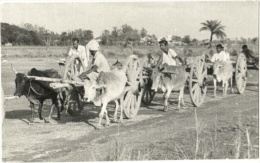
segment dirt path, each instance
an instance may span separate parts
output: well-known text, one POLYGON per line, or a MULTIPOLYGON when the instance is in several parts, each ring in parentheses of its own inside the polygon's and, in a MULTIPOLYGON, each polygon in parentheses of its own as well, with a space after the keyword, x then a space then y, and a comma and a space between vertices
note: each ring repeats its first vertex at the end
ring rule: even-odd
MULTIPOLYGON (((107 160, 107 156, 112 152, 116 150, 116 143, 120 144, 125 148, 132 148, 136 150, 148 150, 152 153, 147 159, 194 159, 195 137, 196 133, 195 126, 194 108, 192 105, 188 94, 185 95, 186 106, 180 112, 173 108, 166 112, 162 112, 162 94, 157 94, 152 104, 148 107, 142 106, 136 118, 129 120, 125 119, 123 124, 113 124, 95 131, 94 127, 97 123, 99 109, 91 105, 87 105, 82 113, 80 117, 72 117, 66 113, 62 113, 62 119, 56 124, 51 124, 40 122, 30 126, 26 122, 30 116, 29 101, 23 97, 14 101, 8 101, 6 104, 6 118, 3 127, 3 161, 84 161, 107 160)), ((234 158, 234 140, 239 130, 249 129, 251 142, 254 146, 259 145, 258 138, 258 102, 259 96, 258 87, 249 85, 243 95, 233 94, 223 98, 212 98, 212 88, 210 87, 204 104, 199 108, 197 108, 197 117, 202 127, 202 131, 200 134, 201 144, 198 157, 203 158, 205 154, 207 158, 234 158), (214 147, 219 146, 221 150, 213 153, 202 151, 204 148, 209 150, 212 146, 209 142, 216 131, 217 133, 217 142, 214 147), (242 117, 239 121, 238 117, 242 117)), ((7 82, 15 75, 7 75, 12 72, 4 68, 4 73, 2 73, 4 87, 5 91, 13 92, 13 83, 7 82)), ((244 158, 246 138, 244 133, 241 141, 242 143, 240 158, 244 158)), ((176 108, 176 96, 175 94, 170 97, 170 105, 176 108)), ((251 149, 251 157, 258 157, 258 148, 251 149)), ((43 110, 45 118, 49 112, 49 106, 45 105, 43 110)))

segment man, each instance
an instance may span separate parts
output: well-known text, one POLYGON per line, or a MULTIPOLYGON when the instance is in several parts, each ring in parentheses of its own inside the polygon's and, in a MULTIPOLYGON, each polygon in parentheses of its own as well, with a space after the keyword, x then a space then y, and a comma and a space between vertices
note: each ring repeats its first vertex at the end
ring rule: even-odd
POLYGON ((169 65, 170 66, 177 66, 176 58, 177 59, 183 64, 184 64, 184 62, 181 57, 178 56, 176 52, 172 49, 171 50, 168 46, 168 41, 166 39, 162 39, 159 43, 160 47, 163 52, 162 56, 160 57, 156 66, 157 67, 159 67, 165 64, 169 65))
POLYGON ((247 59, 254 58, 252 59, 256 59, 259 57, 256 56, 252 50, 248 49, 248 46, 247 45, 243 45, 242 48, 242 53, 244 53, 247 59))
POLYGON ((213 54, 213 55, 210 61, 213 62, 220 61, 224 61, 222 62, 228 61, 230 60, 230 56, 229 53, 224 50, 224 46, 222 44, 218 44, 216 47, 217 53, 213 54))
POLYGON ((104 71, 102 72, 110 71, 110 67, 108 62, 104 56, 103 54, 98 51, 99 49, 99 45, 97 41, 95 40, 91 40, 86 46, 87 55, 89 52, 90 54, 93 58, 91 64, 90 69, 86 71, 81 74, 80 74, 79 78, 82 80, 86 78, 86 77, 93 78, 90 80, 95 80, 99 72, 104 71))
MULTIPOLYGON (((71 63, 73 59, 78 57, 80 59, 76 61, 75 65, 74 65, 77 71, 75 72, 79 72, 73 75, 77 76, 87 67, 88 63, 88 56, 86 55, 86 51, 84 46, 80 45, 79 44, 79 40, 78 38, 74 38, 72 39, 73 45, 74 46, 70 47, 70 48, 67 59, 66 58, 65 73, 69 68, 69 67, 73 66, 73 64, 71 63), (82 63, 83 67, 83 68, 81 67, 80 62, 82 63)), ((66 75, 66 74, 64 76, 64 80, 66 75)))
POLYGON ((243 45, 242 48, 242 53, 244 53, 247 59, 247 62, 250 64, 254 63, 254 65, 258 70, 259 59, 257 55, 255 55, 253 51, 247 48, 249 47, 247 45, 243 45))

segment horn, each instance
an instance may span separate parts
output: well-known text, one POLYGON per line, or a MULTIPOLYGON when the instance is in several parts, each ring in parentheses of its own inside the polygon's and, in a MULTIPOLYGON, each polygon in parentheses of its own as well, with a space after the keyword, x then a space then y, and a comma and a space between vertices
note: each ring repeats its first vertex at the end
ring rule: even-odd
POLYGON ((13 67, 11 63, 11 67, 12 69, 15 73, 16 75, 18 73, 13 67))

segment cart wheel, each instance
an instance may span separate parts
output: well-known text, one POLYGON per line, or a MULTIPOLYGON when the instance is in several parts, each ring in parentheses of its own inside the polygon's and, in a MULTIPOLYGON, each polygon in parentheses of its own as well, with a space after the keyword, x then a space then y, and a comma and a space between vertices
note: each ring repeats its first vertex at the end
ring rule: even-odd
POLYGON ((80 114, 83 109, 83 105, 82 98, 79 92, 76 88, 73 88, 67 98, 67 100, 68 102, 66 107, 68 112, 71 116, 76 116, 80 115, 80 114))
POLYGON ((200 106, 203 102, 206 94, 207 89, 206 82, 205 83, 207 76, 207 68, 204 55, 203 55, 196 58, 191 66, 190 74, 189 78, 189 82, 190 96, 193 103, 196 107, 200 106))
POLYGON ((71 59, 69 64, 68 69, 65 70, 64 75, 66 75, 66 79, 71 80, 73 80, 73 76, 79 76, 80 74, 81 73, 86 70, 85 69, 82 64, 78 57, 75 57, 71 59))
POLYGON ((123 110, 126 117, 126 118, 130 119, 135 117, 137 114, 140 108, 141 100, 143 92, 143 88, 140 87, 143 85, 142 74, 142 68, 140 64, 140 63, 136 57, 130 57, 127 62, 126 65, 126 73, 128 80, 128 84, 130 85, 126 87, 126 91, 127 90, 124 96, 123 103, 123 110))
POLYGON ((142 98, 142 103, 146 105, 152 104, 151 103, 155 95, 155 91, 154 91, 151 89, 152 85, 152 79, 148 78, 144 80, 144 92, 142 98))
POLYGON ((246 87, 247 77, 246 78, 247 67, 246 58, 244 54, 242 53, 241 52, 238 56, 236 64, 235 76, 236 80, 236 85, 239 93, 242 94, 244 91, 246 87))

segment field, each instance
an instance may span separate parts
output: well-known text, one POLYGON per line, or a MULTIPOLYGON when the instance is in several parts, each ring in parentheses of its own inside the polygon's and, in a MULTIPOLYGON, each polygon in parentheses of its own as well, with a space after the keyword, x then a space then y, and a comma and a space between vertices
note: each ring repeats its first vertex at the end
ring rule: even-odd
MULTIPOLYGON (((259 158, 259 128, 258 124, 259 118, 259 90, 258 85, 250 84, 259 82, 258 71, 249 70, 249 83, 244 94, 240 95, 235 90, 234 94, 229 94, 225 97, 221 96, 222 87, 218 87, 218 98, 213 98, 213 85, 210 81, 208 91, 204 104, 200 108, 195 108, 192 104, 188 92, 186 88, 184 98, 186 105, 180 111, 176 110, 177 104, 177 93, 172 93, 169 103, 170 107, 169 112, 162 112, 163 106, 162 93, 157 93, 151 105, 148 106, 142 105, 137 117, 133 119, 124 119, 123 124, 113 124, 108 127, 103 127, 99 130, 95 130, 94 127, 98 121, 98 115, 100 108, 90 104, 86 104, 80 116, 73 117, 62 111, 61 120, 50 123, 45 123, 39 120, 33 125, 28 125, 27 122, 31 113, 28 100, 24 97, 10 101, 6 101, 5 107, 6 111, 6 118, 3 125, 3 161, 27 161, 31 162, 54 161, 65 162, 84 161, 102 161, 125 160, 167 160, 200 159, 230 159, 259 158)), ((65 57, 68 47, 50 47, 47 51, 45 47, 4 47, 1 52, 2 56, 2 85, 6 95, 12 95, 15 90, 15 75, 11 69, 10 64, 14 66, 17 71, 25 73, 34 67, 38 69, 47 69, 52 68, 58 70, 61 75, 63 72, 63 67, 59 67, 56 60, 65 57)), ((110 64, 114 63, 117 58, 124 63, 126 56, 132 53, 131 49, 127 48, 113 47, 101 47, 101 51, 106 55, 110 64)), ((147 53, 153 53, 157 58, 160 53, 158 47, 134 47, 133 51, 142 61, 147 53)), ((194 56, 203 52, 206 49, 202 47, 176 47, 177 53, 185 57, 192 50, 194 56)), ((46 118, 49 113, 50 104, 48 100, 44 105, 43 114, 46 118)), ((113 102, 109 107, 109 113, 113 115, 113 102)), ((257 47, 253 50, 258 54, 257 47)), ((53 118, 57 117, 54 113, 53 118)))

